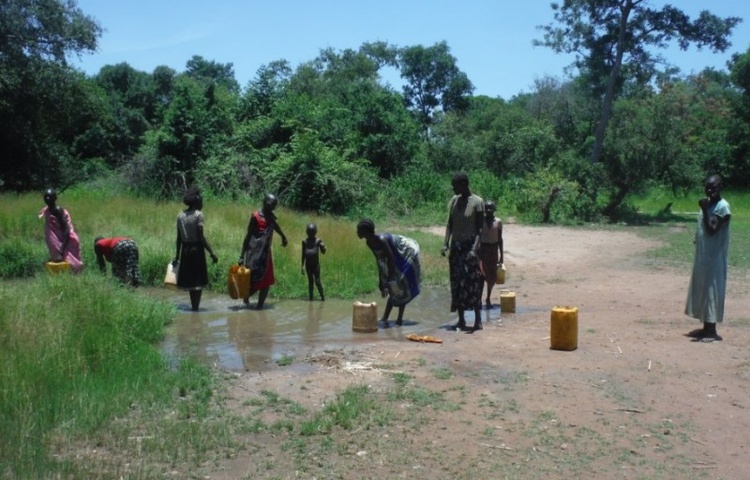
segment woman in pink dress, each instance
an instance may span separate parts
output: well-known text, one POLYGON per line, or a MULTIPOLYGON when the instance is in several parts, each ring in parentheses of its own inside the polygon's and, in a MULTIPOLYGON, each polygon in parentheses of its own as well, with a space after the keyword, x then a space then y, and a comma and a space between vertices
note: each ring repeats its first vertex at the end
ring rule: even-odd
POLYGON ((68 211, 57 205, 57 192, 53 189, 49 189, 44 192, 43 198, 46 205, 39 213, 39 218, 45 218, 45 239, 49 252, 49 261, 56 262, 67 261, 74 273, 80 273, 83 266, 81 255, 79 238, 75 231, 68 211))

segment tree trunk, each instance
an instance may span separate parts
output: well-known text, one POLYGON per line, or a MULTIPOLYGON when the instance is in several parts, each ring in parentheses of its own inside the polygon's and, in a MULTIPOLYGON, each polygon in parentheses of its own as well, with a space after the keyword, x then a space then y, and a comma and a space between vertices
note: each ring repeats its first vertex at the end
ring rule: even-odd
POLYGON ((608 203, 603 209, 602 213, 611 221, 617 220, 616 216, 616 212, 618 208, 619 208, 630 191, 629 187, 623 185, 617 186, 617 191, 611 196, 608 203))
POLYGON ((632 0, 627 0, 621 10, 621 15, 618 36, 615 60, 610 73, 604 98, 603 97, 602 108, 600 118, 595 130, 595 137, 590 160, 592 164, 598 163, 600 159, 603 148, 607 127, 612 115, 615 90, 620 74, 625 48, 625 35, 627 27, 629 15, 633 8, 633 4, 632 0))
POLYGON ((551 213, 551 209, 552 205, 560 193, 561 189, 559 186, 556 186, 551 189, 547 199, 543 205, 541 209, 542 217, 542 223, 546 224, 550 222, 551 213))

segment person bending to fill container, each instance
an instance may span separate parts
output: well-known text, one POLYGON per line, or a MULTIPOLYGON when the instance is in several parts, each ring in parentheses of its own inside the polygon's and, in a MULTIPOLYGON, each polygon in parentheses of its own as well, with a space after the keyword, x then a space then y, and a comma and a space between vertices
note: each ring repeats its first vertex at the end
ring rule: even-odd
POLYGON ((368 219, 362 219, 357 226, 357 234, 359 238, 365 239, 368 246, 375 256, 377 264, 379 277, 379 288, 383 296, 388 298, 381 322, 385 328, 389 327, 388 319, 393 307, 398 306, 398 314, 396 325, 402 325, 405 306, 420 293, 421 273, 419 246, 413 239, 398 235, 387 233, 376 234, 374 222, 368 219))
POLYGON ((95 239, 94 246, 94 250, 99 268, 102 273, 106 273, 106 261, 110 262, 112 266, 112 274, 116 277, 124 284, 138 287, 142 282, 139 266, 139 252, 138 247, 135 241, 127 237, 117 237, 107 238, 99 236, 95 239))

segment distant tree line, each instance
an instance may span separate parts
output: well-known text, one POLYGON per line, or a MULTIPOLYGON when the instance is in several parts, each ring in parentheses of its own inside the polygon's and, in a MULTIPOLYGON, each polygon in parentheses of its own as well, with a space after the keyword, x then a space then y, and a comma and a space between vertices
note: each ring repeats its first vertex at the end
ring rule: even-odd
POLYGON ((410 191, 402 200, 415 202, 435 193, 430 180, 457 170, 480 172, 513 189, 517 210, 533 212, 537 220, 616 218, 629 197, 657 185, 679 191, 695 187, 707 172, 721 173, 732 187, 750 187, 750 50, 735 54, 724 72, 710 69, 686 77, 664 63, 657 50, 673 41, 683 48, 692 45, 723 52, 738 18, 719 18, 705 11, 694 21, 670 5, 656 10, 643 0, 568 0, 553 6, 555 23, 541 27, 544 36, 536 43, 560 52, 578 52, 573 74, 564 80, 550 77, 537 80, 532 92, 506 99, 474 96, 471 80, 459 69, 447 43, 401 47, 382 42, 366 43, 356 50, 322 49, 317 57, 294 67, 282 59, 262 66, 246 86, 237 84, 232 65, 193 56, 181 73, 163 65, 150 72, 138 71, 126 63, 105 66, 90 77, 70 67, 65 56, 94 51, 102 28, 69 0, 4 0, 0 13, 0 137, 5 152, 0 158, 0 191, 22 191, 79 184, 98 178, 116 178, 119 185, 135 194, 167 199, 193 183, 215 195, 231 198, 274 191, 289 207, 335 214, 351 213, 397 184, 410 191), (400 90, 383 81, 384 68, 398 72, 404 84, 400 90))

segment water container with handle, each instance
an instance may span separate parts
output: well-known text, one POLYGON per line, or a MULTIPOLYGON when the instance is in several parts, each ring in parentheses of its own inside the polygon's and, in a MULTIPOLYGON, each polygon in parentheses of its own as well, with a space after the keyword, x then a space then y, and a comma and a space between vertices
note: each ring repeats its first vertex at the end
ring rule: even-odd
POLYGON ((235 264, 230 267, 227 280, 228 286, 228 293, 232 299, 245 298, 249 296, 250 284, 250 269, 238 264, 235 264))
POLYGON ((506 275, 506 271, 505 267, 503 263, 499 263, 497 266, 495 284, 500 285, 505 283, 506 275))
POLYGON ((558 306, 552 309, 551 316, 550 333, 551 349, 556 350, 571 351, 577 349, 578 325, 578 307, 558 306))

